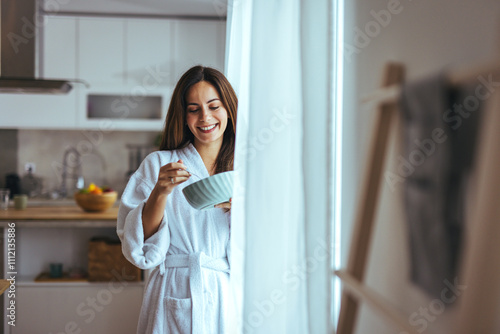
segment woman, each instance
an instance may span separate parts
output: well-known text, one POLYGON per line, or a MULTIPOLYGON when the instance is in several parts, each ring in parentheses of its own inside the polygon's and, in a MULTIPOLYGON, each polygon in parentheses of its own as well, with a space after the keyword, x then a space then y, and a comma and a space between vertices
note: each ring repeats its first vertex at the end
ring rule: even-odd
POLYGON ((189 184, 198 180, 233 168, 237 99, 233 89, 223 74, 212 68, 197 66, 188 70, 176 85, 168 111, 160 150, 147 156, 138 169, 131 177, 122 196, 118 215, 117 232, 122 242, 123 253, 130 262, 142 269, 153 269, 146 285, 137 333, 224 333, 228 331, 224 316, 228 310, 229 298, 228 294, 229 266, 227 261, 230 229, 230 203, 223 203, 210 210, 199 211, 192 208, 182 194, 182 189, 189 184))

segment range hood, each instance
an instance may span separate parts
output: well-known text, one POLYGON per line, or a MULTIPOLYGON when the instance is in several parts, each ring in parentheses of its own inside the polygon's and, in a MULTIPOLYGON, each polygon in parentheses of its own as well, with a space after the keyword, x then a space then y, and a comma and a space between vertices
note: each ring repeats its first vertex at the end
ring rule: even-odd
POLYGON ((69 80, 46 80, 38 77, 37 68, 38 35, 39 29, 35 28, 39 22, 37 0, 0 0, 0 34, 1 38, 0 53, 0 93, 31 93, 54 94, 66 94, 73 88, 69 80))

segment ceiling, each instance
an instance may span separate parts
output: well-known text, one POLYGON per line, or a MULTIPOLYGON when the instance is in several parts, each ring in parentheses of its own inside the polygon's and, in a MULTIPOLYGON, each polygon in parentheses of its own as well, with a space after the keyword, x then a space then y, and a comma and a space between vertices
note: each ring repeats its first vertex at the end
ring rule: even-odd
POLYGON ((89 14, 93 13, 100 14, 128 14, 151 15, 178 16, 195 17, 199 16, 203 17, 226 18, 228 0, 74 0, 68 1, 46 0, 41 0, 43 3, 42 7, 46 12, 81 13, 85 13, 89 14))

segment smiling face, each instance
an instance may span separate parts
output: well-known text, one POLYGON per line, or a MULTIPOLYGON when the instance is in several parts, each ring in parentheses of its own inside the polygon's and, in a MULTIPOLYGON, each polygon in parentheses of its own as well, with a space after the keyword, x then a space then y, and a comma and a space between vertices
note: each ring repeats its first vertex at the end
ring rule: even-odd
POLYGON ((186 98, 186 122, 190 130, 194 136, 194 146, 197 147, 200 145, 221 145, 223 140, 223 135, 227 125, 228 115, 226 110, 215 87, 206 81, 200 81, 194 85, 187 91, 186 98))

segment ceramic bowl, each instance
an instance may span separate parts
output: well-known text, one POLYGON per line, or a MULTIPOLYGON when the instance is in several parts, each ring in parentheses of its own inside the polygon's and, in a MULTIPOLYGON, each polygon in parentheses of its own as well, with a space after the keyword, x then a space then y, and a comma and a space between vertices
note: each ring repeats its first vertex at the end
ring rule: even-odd
POLYGON ((116 201, 117 197, 117 193, 114 191, 110 192, 107 192, 100 194, 75 193, 74 198, 78 206, 82 208, 84 211, 91 212, 102 212, 110 208, 116 201))
POLYGON ((214 207, 214 205, 229 201, 232 197, 233 187, 234 171, 229 171, 227 172, 219 173, 190 184, 183 189, 183 193, 186 199, 191 206, 196 209, 201 210, 209 209, 214 207))

